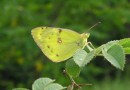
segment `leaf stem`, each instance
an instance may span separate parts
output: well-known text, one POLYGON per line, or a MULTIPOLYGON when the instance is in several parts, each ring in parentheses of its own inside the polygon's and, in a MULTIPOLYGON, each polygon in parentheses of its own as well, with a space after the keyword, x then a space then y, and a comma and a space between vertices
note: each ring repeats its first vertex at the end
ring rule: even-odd
POLYGON ((70 84, 67 90, 73 90, 73 87, 78 89, 78 90, 83 86, 91 86, 93 84, 77 84, 73 78, 65 71, 67 70, 62 71, 65 73, 70 80, 71 82, 71 86, 70 84))

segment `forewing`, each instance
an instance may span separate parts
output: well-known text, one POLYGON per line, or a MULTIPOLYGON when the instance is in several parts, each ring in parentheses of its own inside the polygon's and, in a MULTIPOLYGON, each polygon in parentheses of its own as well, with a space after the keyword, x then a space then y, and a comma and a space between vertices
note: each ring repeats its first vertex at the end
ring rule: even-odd
POLYGON ((47 27, 39 27, 34 29, 33 28, 32 33, 33 37, 36 42, 41 49, 44 54, 51 60, 55 62, 58 62, 63 61, 71 57, 75 52, 78 48, 81 48, 80 44, 81 38, 80 34, 71 30, 59 28, 47 27))

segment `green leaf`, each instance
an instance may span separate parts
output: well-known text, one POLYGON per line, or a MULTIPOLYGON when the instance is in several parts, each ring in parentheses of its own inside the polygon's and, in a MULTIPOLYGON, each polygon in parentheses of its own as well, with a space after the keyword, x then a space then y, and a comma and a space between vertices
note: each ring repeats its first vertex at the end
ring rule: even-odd
POLYGON ((74 55, 73 54, 73 58, 76 64, 80 67, 82 67, 84 62, 83 62, 87 54, 87 52, 86 51, 82 49, 78 49, 74 55))
POLYGON ((22 88, 15 88, 13 89, 11 90, 28 90, 30 89, 22 88))
POLYGON ((76 64, 80 67, 84 67, 86 65, 94 58, 95 54, 95 50, 93 50, 88 53, 84 50, 82 49, 78 49, 74 55, 73 58, 76 64))
POLYGON ((125 48, 126 47, 130 47, 130 38, 127 38, 119 40, 119 44, 123 46, 125 48))
POLYGON ((102 48, 104 48, 104 46, 106 50, 110 49, 112 46, 118 43, 118 40, 114 40, 116 41, 111 41, 105 44, 104 44, 102 48))
POLYGON ((56 80, 53 80, 49 78, 40 78, 38 79, 33 83, 32 88, 34 90, 42 90, 41 87, 45 88, 45 87, 55 81, 56 80))
POLYGON ((127 38, 119 40, 119 42, 118 42, 123 48, 125 52, 125 54, 130 54, 130 38, 127 38))
MULTIPOLYGON (((66 88, 57 83, 53 83, 51 84, 49 84, 46 88, 45 86, 44 90, 62 90, 66 88)), ((43 89, 42 88, 42 90, 43 90, 43 89)))
POLYGON ((104 44, 104 48, 102 48, 102 52, 105 58, 114 66, 122 70, 123 70, 125 62, 125 56, 124 51, 122 47, 123 46, 121 46, 118 44, 112 41, 113 42, 110 42, 105 45, 104 44))
POLYGON ((74 77, 78 77, 80 73, 81 69, 74 61, 75 60, 71 59, 67 61, 66 64, 66 71, 70 76, 74 77))
POLYGON ((52 82, 56 81, 49 78, 40 78, 38 79, 34 82, 32 86, 32 90, 63 90, 65 88, 59 84, 55 83, 52 82))
POLYGON ((124 47, 125 54, 130 54, 130 47, 126 47, 125 49, 124 47))

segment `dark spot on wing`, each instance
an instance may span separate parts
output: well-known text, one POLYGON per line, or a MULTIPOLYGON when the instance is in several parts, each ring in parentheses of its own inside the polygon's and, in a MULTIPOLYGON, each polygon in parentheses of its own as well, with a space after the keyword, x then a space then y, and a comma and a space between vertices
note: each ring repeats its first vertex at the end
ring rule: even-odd
POLYGON ((82 41, 81 40, 74 42, 78 45, 76 46, 82 47, 82 41))
POLYGON ((49 44, 47 47, 48 48, 50 48, 49 44))
POLYGON ((63 32, 61 31, 63 30, 59 28, 58 31, 59 29, 59 33, 63 32))
POLYGON ((48 37, 48 39, 51 39, 51 37, 48 37))
POLYGON ((47 29, 47 27, 41 27, 41 29, 47 29))
POLYGON ((59 37, 58 36, 57 41, 60 45, 62 42, 61 38, 59 37))
POLYGON ((51 50, 51 53, 53 53, 53 50, 51 50))
POLYGON ((77 45, 80 46, 80 44, 81 43, 77 42, 77 45))
POLYGON ((57 57, 60 57, 58 56, 60 55, 56 54, 57 57))

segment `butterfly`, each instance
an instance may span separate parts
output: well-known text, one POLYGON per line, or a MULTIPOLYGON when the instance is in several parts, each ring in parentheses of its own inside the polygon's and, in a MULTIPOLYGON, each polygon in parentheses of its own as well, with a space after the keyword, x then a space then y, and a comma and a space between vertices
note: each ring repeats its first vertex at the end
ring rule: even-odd
POLYGON ((55 62, 59 62, 64 61, 68 59, 73 56, 76 51, 77 50, 81 48, 84 48, 87 44, 87 39, 88 39, 90 34, 89 33, 85 33, 81 34, 69 29, 60 28, 50 27, 39 27, 32 29, 31 32, 32 35, 34 40, 42 51, 51 61, 55 62))

